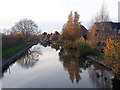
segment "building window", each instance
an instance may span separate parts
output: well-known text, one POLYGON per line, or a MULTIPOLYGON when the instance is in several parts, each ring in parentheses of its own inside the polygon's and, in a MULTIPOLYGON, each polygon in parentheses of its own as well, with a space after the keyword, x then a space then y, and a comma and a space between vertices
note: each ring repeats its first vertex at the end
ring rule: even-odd
POLYGON ((120 34, 120 28, 118 31, 118 34, 120 34))

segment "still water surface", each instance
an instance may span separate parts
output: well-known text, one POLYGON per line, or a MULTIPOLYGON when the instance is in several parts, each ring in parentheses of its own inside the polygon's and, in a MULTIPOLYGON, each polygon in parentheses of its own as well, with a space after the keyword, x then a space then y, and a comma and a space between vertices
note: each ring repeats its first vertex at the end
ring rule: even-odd
POLYGON ((2 87, 5 88, 110 88, 115 87, 113 83, 117 83, 114 80, 114 75, 109 71, 100 66, 95 63, 91 62, 90 60, 84 59, 75 59, 75 58, 71 56, 76 53, 69 54, 68 52, 67 52, 63 54, 60 54, 58 49, 52 48, 50 47, 52 46, 46 47, 45 47, 39 44, 37 44, 30 48, 31 49, 27 51, 29 52, 23 56, 10 66, 3 74, 0 80, 1 83, 2 81, 2 87))

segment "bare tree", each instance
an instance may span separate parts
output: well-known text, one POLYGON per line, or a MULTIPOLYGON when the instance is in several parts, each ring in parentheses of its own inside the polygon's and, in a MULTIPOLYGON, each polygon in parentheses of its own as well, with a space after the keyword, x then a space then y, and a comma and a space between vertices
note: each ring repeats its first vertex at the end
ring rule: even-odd
POLYGON ((98 46, 101 48, 103 48, 105 44, 105 41, 108 35, 109 36, 108 34, 112 33, 111 32, 111 23, 108 21, 110 21, 109 18, 109 12, 108 12, 106 7, 103 3, 100 10, 96 15, 95 18, 92 18, 91 23, 89 28, 90 32, 89 35, 89 39, 91 42, 91 44, 98 46))
POLYGON ((95 22, 97 23, 98 22, 106 22, 110 21, 109 16, 109 11, 108 13, 107 8, 104 3, 103 3, 99 12, 96 13, 95 17, 92 17, 92 18, 89 25, 88 24, 89 30, 91 30, 95 22))
POLYGON ((30 36, 38 35, 40 32, 38 29, 37 23, 36 25, 34 22, 35 21, 24 19, 22 21, 21 19, 18 23, 14 24, 16 25, 12 27, 12 32, 15 33, 13 32, 18 32, 22 34, 27 38, 29 39, 32 37, 30 36))
POLYGON ((2 30, 5 35, 9 35, 10 34, 10 30, 8 29, 4 29, 2 30))
POLYGON ((109 11, 108 13, 107 8, 104 3, 103 3, 99 12, 97 13, 95 18, 95 22, 105 22, 109 21, 109 11))

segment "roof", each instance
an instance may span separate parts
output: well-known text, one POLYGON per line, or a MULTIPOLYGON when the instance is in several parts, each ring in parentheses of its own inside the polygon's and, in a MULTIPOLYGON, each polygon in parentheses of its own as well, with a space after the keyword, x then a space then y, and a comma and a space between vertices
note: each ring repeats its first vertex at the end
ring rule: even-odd
POLYGON ((81 26, 80 24, 81 28, 82 35, 87 35, 88 30, 82 25, 81 26))
POLYGON ((114 28, 119 29, 120 29, 120 22, 95 22, 96 26, 101 25, 102 24, 103 26, 103 24, 112 26, 112 29, 116 29, 114 28))

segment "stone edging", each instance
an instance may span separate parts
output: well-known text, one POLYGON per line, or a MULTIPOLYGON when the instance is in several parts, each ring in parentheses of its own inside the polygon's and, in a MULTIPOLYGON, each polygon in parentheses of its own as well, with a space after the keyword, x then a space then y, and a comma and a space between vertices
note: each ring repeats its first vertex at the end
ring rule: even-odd
POLYGON ((102 59, 96 56, 89 55, 86 57, 98 63, 108 69, 111 70, 111 68, 107 66, 101 62, 99 62, 103 60, 102 59))
MULTIPOLYGON (((11 58, 7 60, 3 63, 2 64, 2 71, 4 71, 8 66, 14 62, 20 57, 30 48, 34 45, 38 44, 37 43, 33 43, 35 44, 30 45, 26 48, 21 51, 11 58)), ((1 65, 0 67, 1 69, 1 65)))
POLYGON ((98 60, 102 60, 102 59, 96 56, 95 56, 90 55, 86 57, 98 63, 103 66, 109 70, 114 73, 115 75, 115 79, 116 77, 119 81, 120 80, 120 76, 118 75, 116 75, 112 70, 112 69, 101 62, 98 60))

